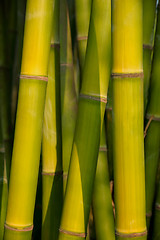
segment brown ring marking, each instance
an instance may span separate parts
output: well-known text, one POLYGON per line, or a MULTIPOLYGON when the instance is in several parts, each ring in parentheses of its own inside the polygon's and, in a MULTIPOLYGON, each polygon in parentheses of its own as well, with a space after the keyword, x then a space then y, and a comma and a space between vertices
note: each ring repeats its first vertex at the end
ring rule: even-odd
POLYGON ((55 176, 59 176, 63 175, 63 171, 52 172, 48 172, 42 171, 42 175, 55 176))
POLYGON ((100 147, 99 150, 101 152, 107 152, 107 147, 100 147))
POLYGON ((0 153, 5 153, 5 148, 3 147, 0 148, 0 153))
POLYGON ((147 214, 146 212, 146 217, 150 218, 152 216, 152 212, 148 212, 147 214))
POLYGON ((160 211, 160 204, 158 203, 155 204, 155 209, 159 211, 160 211))
POLYGON ((73 67, 73 63, 61 63, 60 66, 62 67, 66 66, 67 67, 73 67))
POLYGON ((107 104, 106 106, 106 110, 111 111, 112 111, 112 107, 107 107, 107 104))
POLYGON ((77 37, 78 42, 79 41, 83 40, 87 40, 88 38, 88 36, 81 36, 77 37))
POLYGON ((148 49, 152 51, 153 50, 153 46, 148 44, 143 44, 143 49, 148 49))
POLYGON ((8 229, 12 231, 23 232, 32 231, 33 229, 33 225, 32 225, 28 227, 23 228, 23 229, 12 227, 8 225, 5 223, 4 227, 7 229, 8 229))
POLYGON ((89 100, 93 100, 105 103, 107 103, 107 98, 98 96, 98 97, 88 95, 84 94, 80 94, 80 98, 89 99, 89 100))
POLYGON ((61 232, 65 234, 79 237, 86 238, 87 236, 87 234, 85 233, 78 233, 70 231, 65 230, 60 228, 59 231, 60 232, 61 232))
POLYGON ((20 79, 33 79, 34 81, 34 79, 48 82, 48 77, 44 76, 40 76, 30 75, 22 75, 24 74, 20 75, 20 79))
POLYGON ((50 47, 52 48, 56 48, 59 49, 60 47, 60 43, 51 43, 50 47))
POLYGON ((151 119, 155 121, 160 121, 160 117, 155 117, 157 116, 147 114, 146 116, 146 120, 147 119, 153 118, 151 119))
POLYGON ((143 72, 138 72, 140 73, 112 73, 111 76, 113 78, 143 78, 144 76, 143 72))
POLYGON ((122 237, 123 238, 130 238, 139 237, 147 235, 147 231, 137 233, 133 233, 127 234, 121 233, 115 230, 115 234, 118 236, 122 237))

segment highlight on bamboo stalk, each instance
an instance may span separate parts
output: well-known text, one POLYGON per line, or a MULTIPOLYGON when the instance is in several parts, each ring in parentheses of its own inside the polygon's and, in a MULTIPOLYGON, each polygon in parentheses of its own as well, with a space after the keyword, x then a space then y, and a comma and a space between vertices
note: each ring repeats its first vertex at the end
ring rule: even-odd
POLYGON ((42 199, 42 239, 46 240, 50 240, 57 239, 58 237, 60 222, 62 208, 63 192, 63 182, 62 159, 62 145, 61 122, 61 110, 60 87, 60 51, 59 30, 59 26, 60 4, 59 0, 54 0, 53 20, 53 24, 51 44, 50 51, 49 63, 48 76, 48 83, 46 95, 46 99, 44 117, 43 131, 42 150, 42 181, 43 186, 42 199))
POLYGON ((60 0, 60 71, 61 93, 61 108, 62 130, 62 157, 63 169, 64 183, 63 181, 64 193, 65 191, 66 185, 70 160, 74 135, 76 118, 77 116, 77 105, 78 105, 76 92, 75 87, 73 63, 73 58, 72 47, 70 27, 69 23, 69 19, 68 8, 66 0, 60 0))
POLYGON ((143 8, 142 1, 138 0, 124 1, 123 3, 125 7, 123 9, 120 0, 113 0, 112 17, 112 32, 113 64, 112 70, 113 92, 113 142, 114 172, 114 186, 115 208, 115 217, 116 239, 146 239, 147 237, 145 213, 145 188, 144 149, 143 126, 143 54, 142 43, 143 39, 142 26, 142 12, 143 8))
POLYGON ((160 71, 159 67, 160 55, 160 41, 159 37, 160 31, 160 10, 158 7, 157 24, 154 48, 153 60, 151 77, 150 84, 150 92, 148 104, 146 112, 146 120, 150 123, 147 130, 145 140, 145 172, 146 194, 146 208, 147 226, 149 230, 150 221, 152 214, 152 210, 155 193, 156 177, 159 159, 160 149, 160 106, 159 108, 160 102, 160 84, 159 77, 160 71))
POLYGON ((23 52, 21 69, 19 94, 14 143, 12 158, 12 163, 10 181, 8 203, 4 239, 6 240, 11 239, 15 240, 22 239, 29 240, 31 237, 33 226, 33 217, 37 183, 39 163, 41 145, 42 125, 45 99, 46 89, 48 77, 47 77, 49 53, 50 47, 51 33, 53 10, 53 0, 28 0, 27 4, 23 48, 23 52))
POLYGON ((90 25, 89 36, 83 74, 82 86, 79 100, 78 113, 75 132, 71 159, 67 184, 62 214, 59 239, 84 239, 86 235, 89 215, 93 188, 100 142, 100 132, 101 132, 107 98, 108 81, 110 76, 111 38, 111 2, 107 0, 103 1, 94 0, 92 6, 91 20, 90 25), (106 31, 103 31, 105 27, 106 31))
POLYGON ((144 82, 144 115, 145 113, 148 101, 148 92, 149 88, 151 71, 152 61, 153 52, 154 42, 155 33, 156 21, 156 6, 157 0, 143 0, 143 44, 143 62, 144 82))

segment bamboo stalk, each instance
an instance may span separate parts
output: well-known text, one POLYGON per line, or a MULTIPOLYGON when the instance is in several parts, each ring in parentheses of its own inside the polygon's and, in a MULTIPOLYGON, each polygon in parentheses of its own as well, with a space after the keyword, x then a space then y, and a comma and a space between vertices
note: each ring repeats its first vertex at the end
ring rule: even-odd
POLYGON ((4 240, 13 239, 31 239, 31 235, 33 226, 33 217, 37 183, 40 152, 41 144, 42 126, 47 79, 49 51, 51 32, 51 27, 53 11, 53 0, 34 0, 36 1, 28 0, 27 3, 25 26, 21 72, 21 75, 18 104, 15 133, 12 160, 12 164, 10 182, 8 203, 4 240))
POLYGON ((144 164, 144 150, 143 127, 143 58, 142 43, 143 39, 142 28, 142 1, 137 0, 123 1, 123 9, 120 0, 113 0, 113 12, 112 16, 113 24, 112 38, 113 44, 113 65, 112 69, 113 87, 113 146, 114 168, 115 211, 116 239, 130 239, 135 238, 138 240, 147 238, 145 215, 145 187, 144 164))
POLYGON ((155 205, 154 216, 153 227, 152 240, 159 240, 160 238, 160 226, 159 228, 160 224, 160 180, 158 184, 158 189, 156 197, 155 205))
POLYGON ((153 49, 154 45, 154 40, 156 20, 156 5, 157 1, 155 0, 143 0, 143 43, 143 61, 144 65, 143 69, 144 73, 144 113, 145 111, 147 106, 148 100, 148 92, 150 79, 152 62, 153 49))
POLYGON ((82 74, 82 70, 84 66, 86 50, 87 46, 88 36, 89 26, 90 20, 91 8, 92 0, 76 0, 75 3, 75 11, 76 23, 77 37, 78 51, 79 57, 80 71, 82 74))
POLYGON ((103 124, 102 132, 101 136, 99 153, 97 167, 95 181, 94 185, 93 200, 93 209, 95 222, 96 238, 98 240, 104 240, 108 239, 111 240, 115 240, 115 236, 114 219, 113 212, 111 195, 109 177, 109 172, 107 160, 107 148, 105 136, 105 125, 103 124))
POLYGON ((60 0, 60 56, 60 70, 61 92, 61 107, 62 129, 62 154, 63 158, 62 163, 63 161, 64 189, 64 193, 65 191, 67 178, 69 165, 71 155, 74 133, 75 129, 75 125, 77 114, 77 99, 75 87, 73 65, 73 55, 72 50, 71 35, 69 21, 68 9, 66 0, 60 0))
POLYGON ((84 239, 86 235, 89 215, 92 196, 93 187, 96 169, 100 139, 100 132, 102 128, 107 97, 108 82, 110 74, 111 30, 111 14, 110 9, 111 5, 111 1, 102 1, 94 0, 92 7, 91 21, 89 33, 88 46, 86 54, 81 92, 79 99, 78 114, 71 159, 67 184, 62 214, 59 240, 70 239, 84 239))
POLYGON ((63 190, 63 183, 62 160, 61 123, 61 113, 60 90, 60 53, 59 30, 59 17, 60 5, 58 0, 55 0, 54 4, 53 23, 53 28, 51 44, 50 57, 49 61, 48 82, 46 97, 46 100, 44 116, 43 136, 42 147, 42 155, 43 159, 42 163, 43 171, 42 169, 43 187, 42 214, 42 239, 46 240, 53 239, 57 239, 58 237, 60 222, 62 208, 63 190))
POLYGON ((160 102, 160 98, 159 94, 160 90, 159 76, 160 72, 159 67, 160 55, 159 57, 160 51, 160 41, 159 37, 160 33, 160 11, 158 7, 157 24, 157 26, 155 39, 155 43, 153 59, 152 69, 150 89, 150 95, 147 109, 147 113, 146 117, 150 123, 148 128, 147 133, 145 140, 145 158, 146 180, 146 210, 147 222, 147 226, 149 229, 151 214, 152 216, 152 211, 153 203, 155 192, 156 176, 160 150, 159 152, 160 142, 160 111, 159 106, 160 102))

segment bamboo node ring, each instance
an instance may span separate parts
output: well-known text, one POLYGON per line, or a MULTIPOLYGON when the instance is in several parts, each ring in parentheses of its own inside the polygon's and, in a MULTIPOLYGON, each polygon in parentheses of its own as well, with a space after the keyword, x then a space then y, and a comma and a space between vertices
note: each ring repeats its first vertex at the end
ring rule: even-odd
POLYGON ((160 122, 160 117, 158 115, 158 117, 153 115, 147 114, 146 117, 146 119, 150 119, 152 116, 152 120, 160 122))
POLYGON ((60 66, 63 67, 68 67, 72 68, 73 67, 73 63, 61 63, 60 66))
POLYGON ((61 49, 60 48, 60 43, 51 43, 50 47, 53 48, 61 49))
POLYGON ((10 231, 23 232, 32 231, 33 229, 33 225, 23 228, 18 228, 12 227, 8 225, 5 223, 4 227, 7 229, 12 230, 10 231))
POLYGON ((77 39, 77 41, 81 41, 89 39, 88 38, 88 36, 78 36, 77 39))
POLYGON ((0 153, 5 153, 5 148, 4 147, 0 147, 0 153))
POLYGON ((148 49, 152 51, 153 50, 153 46, 148 44, 143 44, 143 49, 148 49))
POLYGON ((100 147, 99 150, 101 152, 107 152, 107 147, 100 147))
POLYGON ((152 216, 152 212, 148 212, 147 214, 146 212, 146 217, 150 218, 152 216))
POLYGON ((101 102, 106 103, 107 103, 107 98, 99 96, 95 97, 97 96, 88 95, 84 94, 80 94, 80 98, 82 98, 92 100, 101 102))
POLYGON ((61 232, 65 234, 79 237, 86 238, 87 237, 87 233, 79 233, 66 230, 65 230, 61 228, 60 227, 59 232, 61 232))
POLYGON ((143 78, 144 76, 143 72, 136 72, 134 73, 112 73, 111 76, 113 78, 143 78))
MULTIPOLYGON (((144 139, 146 137, 147 133, 147 131, 154 117, 153 115, 149 117, 149 120, 145 128, 144 133, 144 139)), ((147 118, 147 117, 146 116, 146 118, 147 118)))
POLYGON ((155 204, 155 209, 159 211, 160 211, 160 204, 158 203, 155 204))
POLYGON ((125 238, 131 238, 145 236, 147 235, 147 230, 143 232, 131 233, 127 234, 121 233, 115 230, 115 234, 120 237, 125 238))
POLYGON ((62 176, 63 175, 63 171, 52 172, 48 172, 42 171, 42 175, 55 176, 62 176))
POLYGON ((20 74, 20 79, 34 79, 32 80, 36 79, 34 80, 39 80, 43 81, 48 82, 48 77, 46 76, 40 76, 30 75, 26 75, 22 74, 21 76, 20 74))

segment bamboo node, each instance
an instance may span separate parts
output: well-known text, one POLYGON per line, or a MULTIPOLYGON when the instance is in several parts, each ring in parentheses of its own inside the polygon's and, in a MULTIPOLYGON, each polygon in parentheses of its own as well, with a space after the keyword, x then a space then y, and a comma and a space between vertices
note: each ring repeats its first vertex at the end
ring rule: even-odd
POLYGON ((152 216, 152 212, 148 212, 147 214, 146 212, 146 217, 150 218, 152 216))
POLYGON ((67 179, 68 177, 68 173, 63 173, 63 179, 67 179))
POLYGON ((111 76, 113 78, 143 78, 144 76, 143 72, 136 72, 134 73, 112 73, 111 76))
POLYGON ((77 41, 81 41, 89 39, 88 38, 88 36, 78 36, 77 39, 77 41))
POLYGON ((115 230, 115 234, 120 237, 125 238, 131 238, 145 236, 147 235, 147 230, 143 232, 131 233, 127 234, 121 233, 115 230))
POLYGON ((0 153, 5 153, 5 148, 4 147, 0 147, 0 153))
POLYGON ((63 175, 63 171, 52 172, 48 172, 42 171, 42 175, 55 176, 62 176, 63 175))
POLYGON ((22 75, 24 74, 20 75, 20 79, 34 79, 32 80, 36 79, 34 80, 39 80, 43 81, 48 82, 48 77, 44 76, 40 76, 30 75, 22 75))
POLYGON ((158 121, 160 121, 160 117, 157 117, 153 115, 147 114, 146 117, 146 119, 148 119, 152 118, 152 120, 160 122, 158 121))
POLYGON ((111 111, 112 111, 112 107, 108 107, 106 104, 106 110, 111 111))
POLYGON ((160 204, 158 203, 155 204, 155 209, 159 211, 160 211, 160 204))
POLYGON ((61 63, 60 66, 63 67, 68 67, 72 68, 73 67, 73 63, 61 63))
POLYGON ((60 227, 59 232, 61 232, 65 234, 79 237, 86 238, 87 237, 87 233, 79 233, 66 230, 65 230, 61 228, 60 227))
POLYGON ((152 120, 153 120, 154 116, 153 115, 149 117, 149 120, 145 128, 144 133, 144 139, 146 137, 147 133, 147 131, 150 125, 152 120))
POLYGON ((107 103, 107 98, 99 96, 93 96, 84 94, 80 94, 80 98, 82 98, 92 100, 101 102, 106 103, 107 103))
POLYGON ((153 50, 153 46, 148 44, 143 44, 143 49, 148 49, 152 51, 153 50))
POLYGON ((100 147, 99 150, 101 152, 107 152, 107 147, 100 147))
POLYGON ((51 43, 50 47, 53 48, 61 49, 60 48, 60 43, 51 43))
POLYGON ((5 228, 11 230, 11 231, 22 232, 32 231, 33 229, 33 225, 23 228, 18 228, 12 227, 8 225, 5 223, 4 226, 5 228))
POLYGON ((8 183, 7 178, 1 177, 0 180, 0 182, 8 184, 6 183, 8 183))

